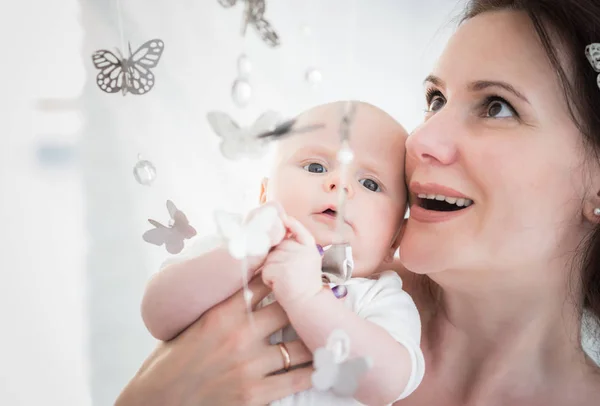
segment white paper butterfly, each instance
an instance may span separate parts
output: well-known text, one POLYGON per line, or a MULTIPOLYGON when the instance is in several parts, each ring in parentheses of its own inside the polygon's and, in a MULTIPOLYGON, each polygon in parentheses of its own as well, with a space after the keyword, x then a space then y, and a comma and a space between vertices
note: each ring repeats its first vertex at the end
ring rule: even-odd
POLYGON ((130 56, 125 59, 117 48, 118 56, 107 50, 99 50, 93 53, 92 58, 95 67, 100 70, 97 76, 96 81, 99 88, 106 93, 116 93, 121 91, 124 97, 128 92, 137 95, 141 95, 147 93, 153 88, 155 81, 154 75, 150 69, 156 67, 164 50, 164 44, 162 40, 158 39, 153 39, 143 44, 133 53, 129 43, 129 50, 130 56))
MULTIPOLYGON (((587 58, 592 66, 596 72, 600 73, 600 48, 600 43, 594 43, 586 46, 585 53, 587 58)), ((600 89, 600 74, 599 74, 597 78, 597 84, 600 89)))
POLYGON ((238 259, 242 259, 249 256, 257 256, 266 254, 271 248, 269 233, 278 216, 277 210, 274 207, 266 206, 247 221, 242 221, 242 216, 222 211, 215 212, 215 219, 220 233, 228 241, 228 249, 232 257, 238 259))
POLYGON ((314 353, 313 366, 315 369, 311 377, 313 386, 315 389, 323 391, 330 390, 338 396, 349 397, 353 396, 358 387, 359 379, 372 365, 370 358, 363 357, 348 359, 350 351, 350 338, 343 330, 334 330, 329 337, 325 348, 318 348, 314 353))
POLYGON ((259 137, 261 134, 272 132, 277 127, 282 117, 277 113, 273 111, 268 111, 262 114, 251 127, 240 127, 230 116, 223 112, 215 111, 207 113, 208 121, 213 130, 221 139, 220 149, 223 156, 231 160, 237 160, 242 158, 257 159, 263 156, 267 151, 267 140, 259 137))
POLYGON ((160 246, 164 244, 167 251, 172 254, 177 254, 183 250, 184 246, 184 240, 189 239, 195 236, 197 232, 190 224, 185 214, 177 208, 172 201, 167 200, 166 204, 170 217, 169 225, 165 226, 156 220, 148 219, 148 222, 156 228, 146 231, 142 236, 145 241, 154 245, 160 246))
MULTIPOLYGON (((343 284, 347 282, 352 276, 354 265, 352 250, 352 247, 347 243, 343 243, 341 244, 333 244, 322 248, 324 252, 322 258, 322 269, 323 277, 328 283, 343 284)), ((341 213, 337 213, 337 215, 342 215, 341 213)))

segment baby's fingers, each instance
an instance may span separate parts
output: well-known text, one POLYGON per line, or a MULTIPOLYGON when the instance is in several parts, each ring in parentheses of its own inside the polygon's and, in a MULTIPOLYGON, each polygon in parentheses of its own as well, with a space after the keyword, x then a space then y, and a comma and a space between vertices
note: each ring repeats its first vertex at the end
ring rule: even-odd
POLYGON ((284 225, 288 230, 300 244, 308 246, 316 246, 315 240, 311 233, 296 219, 288 215, 284 220, 284 225))

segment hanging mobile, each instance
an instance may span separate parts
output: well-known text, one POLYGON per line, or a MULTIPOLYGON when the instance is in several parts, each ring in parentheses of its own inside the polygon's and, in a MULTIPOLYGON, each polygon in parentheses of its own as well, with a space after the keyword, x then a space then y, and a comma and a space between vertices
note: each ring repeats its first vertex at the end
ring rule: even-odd
MULTIPOLYGON (((310 87, 315 88, 321 83, 323 76, 320 70, 315 66, 316 60, 316 42, 313 28, 306 24, 305 24, 300 27, 300 33, 303 38, 304 36, 305 44, 308 48, 308 52, 310 55, 310 64, 304 73, 304 80, 310 87)), ((315 5, 316 0, 310 0, 308 5, 306 6, 309 10, 309 14, 312 16, 316 15, 315 5)))
POLYGON ((263 139, 269 139, 273 140, 280 139, 284 137, 292 134, 303 133, 313 131, 325 127, 325 124, 318 124, 308 125, 303 127, 297 128, 294 127, 297 121, 295 118, 284 121, 279 124, 272 130, 259 134, 256 138, 263 139))
MULTIPOLYGON (((264 43, 271 47, 276 47, 280 45, 279 36, 268 21, 264 17, 266 6, 265 0, 240 0, 240 2, 245 2, 245 7, 244 16, 242 24, 242 36, 245 36, 248 25, 252 25, 264 43)), ((217 0, 222 7, 227 8, 233 7, 239 1, 235 0, 217 0)))
POLYGON ((333 330, 328 338, 325 346, 316 349, 314 353, 313 365, 314 370, 311 376, 311 381, 314 388, 320 391, 325 391, 330 390, 338 396, 347 397, 353 396, 358 388, 360 379, 373 365, 373 360, 369 357, 350 357, 350 338, 346 332, 342 330, 333 330))
POLYGON ((237 66, 238 75, 232 86, 231 95, 232 100, 238 107, 243 108, 247 106, 251 99, 252 93, 252 88, 249 81, 249 77, 252 67, 251 61, 246 54, 242 54, 238 57, 237 66))
POLYGON ((158 246, 164 245, 167 251, 171 254, 178 254, 184 249, 184 240, 193 238, 197 233, 194 227, 190 225, 186 215, 176 207, 172 201, 167 200, 166 205, 170 217, 168 225, 166 226, 157 221, 149 218, 148 222, 155 227, 147 231, 143 235, 143 240, 151 244, 158 246))
POLYGON ((232 160, 238 160, 243 158, 256 159, 261 158, 267 151, 266 146, 266 141, 258 138, 258 135, 271 131, 276 127, 280 120, 280 114, 274 111, 267 111, 261 114, 251 126, 241 126, 231 117, 227 113, 220 111, 212 111, 207 113, 207 119, 211 128, 221 139, 220 148, 221 154, 226 158, 232 160))
POLYGON ((107 93, 116 93, 121 91, 124 97, 128 93, 136 95, 141 95, 149 92, 154 87, 155 81, 154 75, 150 69, 156 67, 162 55, 164 48, 164 44, 162 40, 158 39, 154 39, 144 43, 134 52, 132 52, 130 43, 129 48, 130 57, 124 58, 118 48, 116 50, 118 56, 107 50, 98 50, 92 54, 92 60, 96 68, 100 70, 96 79, 96 83, 101 90, 107 93))
POLYGON ((241 126, 232 119, 227 113, 219 111, 212 111, 207 113, 207 119, 212 129, 221 139, 220 149, 223 156, 228 159, 233 160, 244 158, 256 159, 260 158, 267 152, 266 148, 267 142, 277 140, 295 133, 302 133, 312 131, 324 127, 324 124, 313 124, 298 128, 294 127, 297 120, 293 119, 282 121, 280 114, 274 111, 267 111, 260 115, 256 121, 250 126, 245 127, 241 126))
MULTIPOLYGON (((353 153, 349 145, 350 127, 356 112, 356 104, 347 101, 344 105, 344 110, 340 126, 341 147, 337 155, 337 159, 340 164, 340 185, 338 193, 338 201, 335 214, 337 235, 342 236, 342 232, 345 222, 345 214, 347 171, 348 165, 353 161, 353 153)), ((354 265, 351 246, 340 236, 338 241, 331 245, 323 248, 322 276, 325 283, 342 284, 349 280, 352 276, 354 265)))
POLYGON ((138 160, 133 169, 134 177, 138 183, 142 185, 149 186, 155 181, 157 173, 154 164, 151 162, 142 158, 142 156, 138 154, 138 160))

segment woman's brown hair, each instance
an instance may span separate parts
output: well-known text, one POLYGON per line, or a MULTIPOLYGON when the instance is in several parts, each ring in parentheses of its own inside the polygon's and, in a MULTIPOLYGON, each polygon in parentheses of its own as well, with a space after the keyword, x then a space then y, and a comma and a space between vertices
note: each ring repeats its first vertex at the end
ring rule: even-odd
MULTIPOLYGON (((468 20, 480 14, 500 10, 516 10, 526 13, 530 18, 548 57, 557 75, 574 122, 580 130, 587 148, 600 166, 600 89, 597 80, 599 73, 594 70, 585 54, 586 46, 593 43, 600 43, 600 0, 470 0, 467 6, 462 21, 468 20), (570 64, 564 67, 561 62, 570 64)), ((590 235, 581 247, 580 264, 581 286, 584 308, 600 320, 600 225, 590 235)), ((600 191, 593 191, 594 195, 600 191)))

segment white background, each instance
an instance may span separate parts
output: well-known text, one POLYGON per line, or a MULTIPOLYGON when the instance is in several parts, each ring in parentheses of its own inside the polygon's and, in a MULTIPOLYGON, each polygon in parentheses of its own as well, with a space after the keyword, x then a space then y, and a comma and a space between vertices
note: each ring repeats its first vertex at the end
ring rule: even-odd
POLYGON ((214 230, 211 214, 215 208, 241 211, 256 201, 260 177, 265 173, 265 162, 230 162, 219 156, 218 139, 210 130, 204 115, 210 110, 224 110, 243 126, 251 123, 263 110, 274 109, 289 117, 316 103, 350 98, 367 101, 383 108, 411 130, 421 121, 424 105, 421 84, 454 24, 451 19, 461 10, 454 0, 268 0, 267 17, 279 33, 283 46, 274 50, 264 45, 252 29, 241 40, 242 5, 225 11, 215 0, 25 0, 4 2, 0 22, 2 49, 0 94, 0 405, 54 405, 67 406, 110 405, 155 344, 143 326, 138 308, 145 283, 167 253, 163 249, 144 243, 140 235, 148 228, 147 217, 167 222, 165 199, 172 199, 188 216, 201 235, 214 230), (134 49, 151 38, 164 39, 165 51, 156 72, 156 85, 150 94, 140 97, 103 94, 95 85, 91 54, 98 49, 119 47, 128 40, 134 49), (236 76, 236 58, 245 51, 254 65, 250 78, 255 93, 251 103, 244 111, 233 106, 229 89, 236 76), (159 175, 151 188, 138 185, 131 174, 138 152, 155 164, 159 175), (304 72, 314 65, 324 74, 322 84, 314 90, 304 80, 304 72), (301 29, 310 26, 311 36, 301 29))

